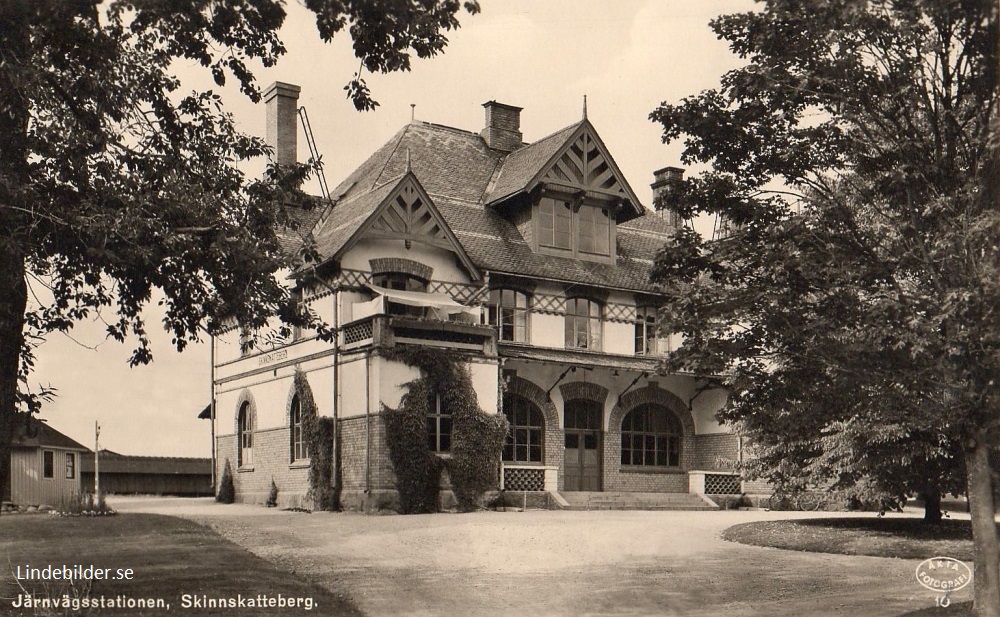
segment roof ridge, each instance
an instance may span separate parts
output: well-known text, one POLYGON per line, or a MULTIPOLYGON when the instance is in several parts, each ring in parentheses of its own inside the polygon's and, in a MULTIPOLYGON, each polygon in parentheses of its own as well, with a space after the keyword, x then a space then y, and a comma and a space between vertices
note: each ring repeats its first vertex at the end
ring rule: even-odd
MULTIPOLYGON (((584 123, 588 122, 585 118, 575 123, 568 125, 549 134, 530 143, 525 145, 524 147, 530 147, 535 145, 541 142, 551 138, 571 128, 575 129, 584 123)), ((511 153, 518 151, 516 150, 511 153)))
POLYGON ((407 124, 403 129, 398 132, 396 142, 383 163, 382 168, 378 173, 373 180, 372 185, 368 190, 368 192, 375 190, 379 180, 387 168, 390 161, 391 161, 404 137, 409 130, 412 124, 407 124))
POLYGON ((473 136, 481 137, 479 133, 460 128, 442 124, 420 120, 416 120, 411 122, 408 126, 416 124, 436 128, 448 130, 473 136))

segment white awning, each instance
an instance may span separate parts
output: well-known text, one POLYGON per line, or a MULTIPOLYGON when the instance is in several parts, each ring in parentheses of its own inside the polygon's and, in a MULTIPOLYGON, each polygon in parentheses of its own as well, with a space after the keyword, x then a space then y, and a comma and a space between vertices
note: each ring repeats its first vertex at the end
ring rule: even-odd
POLYGON ((367 283, 367 287, 377 294, 383 296, 386 300, 400 304, 417 307, 434 308, 446 314, 466 313, 471 309, 455 301, 449 295, 438 293, 428 293, 388 289, 367 283))

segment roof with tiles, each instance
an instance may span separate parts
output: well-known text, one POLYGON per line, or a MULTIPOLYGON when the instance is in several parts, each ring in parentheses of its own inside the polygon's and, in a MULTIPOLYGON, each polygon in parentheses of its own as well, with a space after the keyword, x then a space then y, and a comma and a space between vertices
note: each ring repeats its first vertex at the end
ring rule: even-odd
POLYGON ((19 448, 30 448, 45 447, 86 451, 88 448, 45 423, 35 418, 31 418, 26 423, 19 423, 13 433, 12 446, 19 448))
POLYGON ((665 221, 650 213, 617 226, 617 262, 612 265, 533 252, 515 225, 486 204, 514 195, 525 188, 583 123, 574 124, 511 153, 490 149, 479 134, 425 122, 412 122, 403 128, 333 190, 334 206, 313 231, 317 247, 324 259, 331 259, 358 230, 388 195, 407 170, 411 169, 476 266, 483 270, 523 276, 636 291, 656 291, 649 278, 653 258, 671 232, 665 221))
POLYGON ((538 174, 541 169, 560 149, 583 122, 581 121, 526 146, 512 152, 505 158, 502 165, 498 166, 496 177, 489 191, 489 197, 487 201, 494 202, 502 200, 520 191, 538 174))

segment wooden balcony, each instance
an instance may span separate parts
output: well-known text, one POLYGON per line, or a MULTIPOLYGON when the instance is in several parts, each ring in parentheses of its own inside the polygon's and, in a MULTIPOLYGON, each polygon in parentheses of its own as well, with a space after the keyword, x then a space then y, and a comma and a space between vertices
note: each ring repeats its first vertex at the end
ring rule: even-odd
POLYGON ((447 321, 404 315, 377 314, 361 318, 346 324, 341 329, 339 342, 341 350, 348 351, 370 347, 390 347, 400 344, 420 345, 478 352, 491 357, 497 357, 496 331, 491 327, 458 320, 447 321))

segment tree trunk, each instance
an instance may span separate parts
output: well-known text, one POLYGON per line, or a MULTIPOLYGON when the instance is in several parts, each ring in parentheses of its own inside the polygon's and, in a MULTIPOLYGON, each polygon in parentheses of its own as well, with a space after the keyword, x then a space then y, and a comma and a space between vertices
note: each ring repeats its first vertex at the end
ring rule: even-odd
POLYGON ((977 617, 1000 617, 1000 548, 995 521, 996 512, 992 488, 992 477, 989 462, 990 445, 983 434, 976 436, 974 445, 965 452, 968 475, 968 486, 974 546, 974 612, 977 617))
POLYGON ((20 362, 27 295, 25 276, 25 256, 21 250, 23 218, 17 206, 23 206, 21 189, 28 183, 27 156, 28 103, 16 81, 19 64, 25 63, 29 43, 27 21, 29 3, 23 0, 0 3, 0 49, 5 50, 1 60, 4 70, 0 70, 0 132, 4 141, 0 151, 0 496, 9 492, 12 435, 17 414, 18 371, 20 362))
POLYGON ((9 495, 10 485, 11 446, 17 413, 18 370, 20 359, 20 352, 23 341, 23 324, 27 298, 23 259, 10 255, 10 251, 0 250, 0 495, 9 495))
POLYGON ((942 519, 941 500, 941 494, 937 487, 929 483, 921 495, 924 503, 924 522, 933 524, 940 523, 942 519))

